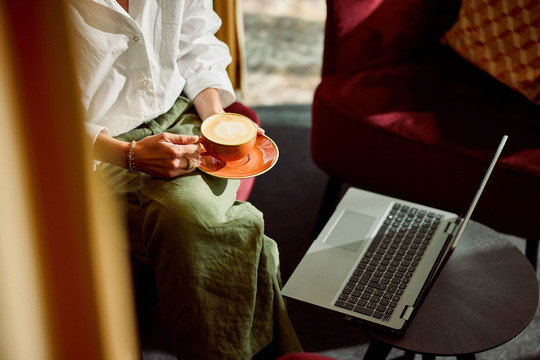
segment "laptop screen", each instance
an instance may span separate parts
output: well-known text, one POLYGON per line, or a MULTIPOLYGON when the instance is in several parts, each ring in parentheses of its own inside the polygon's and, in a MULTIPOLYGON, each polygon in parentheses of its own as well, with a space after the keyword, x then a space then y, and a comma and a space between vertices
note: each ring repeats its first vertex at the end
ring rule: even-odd
POLYGON ((454 243, 452 245, 452 250, 456 247, 465 229, 466 225, 470 219, 473 212, 484 189, 491 174, 506 143, 508 136, 504 135, 500 142, 496 152, 493 157, 489 166, 479 187, 472 202, 467 211, 465 215, 460 221, 459 228, 454 239, 454 243))

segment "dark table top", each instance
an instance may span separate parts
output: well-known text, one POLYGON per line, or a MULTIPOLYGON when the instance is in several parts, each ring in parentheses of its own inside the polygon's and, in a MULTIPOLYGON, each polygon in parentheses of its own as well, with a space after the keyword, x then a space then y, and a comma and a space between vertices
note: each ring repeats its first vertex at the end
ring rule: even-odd
POLYGON ((419 353, 441 355, 456 355, 477 353, 496 347, 508 341, 520 333, 529 323, 535 314, 538 302, 538 282, 535 271, 521 252, 503 235, 475 222, 470 222, 460 242, 409 327, 405 335, 399 336, 361 327, 366 333, 395 347, 419 353))

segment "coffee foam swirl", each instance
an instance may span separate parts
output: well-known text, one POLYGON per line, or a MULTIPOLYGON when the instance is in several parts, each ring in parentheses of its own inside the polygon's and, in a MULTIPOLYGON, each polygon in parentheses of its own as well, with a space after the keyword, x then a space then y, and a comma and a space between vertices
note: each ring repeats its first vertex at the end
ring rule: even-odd
POLYGON ((204 121, 202 128, 203 133, 209 140, 226 145, 232 145, 241 144, 250 141, 256 134, 256 128, 251 120, 235 114, 216 114, 204 121))
POLYGON ((232 121, 227 122, 222 122, 216 125, 214 129, 214 133, 216 136, 226 140, 231 140, 243 137, 247 132, 247 128, 245 124, 240 122, 232 121))

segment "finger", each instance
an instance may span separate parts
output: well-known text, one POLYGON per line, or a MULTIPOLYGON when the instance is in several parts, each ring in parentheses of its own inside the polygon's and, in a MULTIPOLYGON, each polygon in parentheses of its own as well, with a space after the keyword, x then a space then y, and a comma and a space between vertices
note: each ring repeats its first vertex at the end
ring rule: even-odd
POLYGON ((179 145, 176 144, 172 146, 177 146, 176 151, 178 157, 193 157, 191 158, 198 157, 201 153, 201 147, 199 143, 195 143, 197 144, 179 145))
POLYGON ((182 143, 185 144, 197 144, 199 141, 199 137, 197 136, 191 135, 193 136, 184 135, 180 135, 182 143))
POLYGON ((198 136, 190 135, 181 135, 168 133, 164 133, 166 141, 168 141, 174 144, 186 145, 189 144, 195 144, 199 141, 199 137, 198 136))
POLYGON ((257 135, 263 135, 265 134, 265 130, 261 128, 261 127, 256 124, 257 126, 257 135))
POLYGON ((185 159, 184 157, 185 165, 185 171, 190 172, 195 171, 201 164, 201 160, 197 158, 187 157, 185 159))
POLYGON ((196 158, 191 158, 193 163, 194 168, 196 168, 200 167, 202 163, 202 159, 199 157, 194 157, 196 158))

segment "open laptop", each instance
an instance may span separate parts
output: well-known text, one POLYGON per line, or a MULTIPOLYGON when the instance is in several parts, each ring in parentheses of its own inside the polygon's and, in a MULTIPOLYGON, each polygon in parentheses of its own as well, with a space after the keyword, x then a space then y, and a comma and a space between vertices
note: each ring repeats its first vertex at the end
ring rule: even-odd
POLYGON ((508 138, 504 135, 468 210, 463 217, 449 212, 353 188, 348 190, 320 234, 310 247, 282 290, 283 295, 343 313, 363 323, 392 332, 404 333, 440 272, 459 241, 484 188, 508 138))

